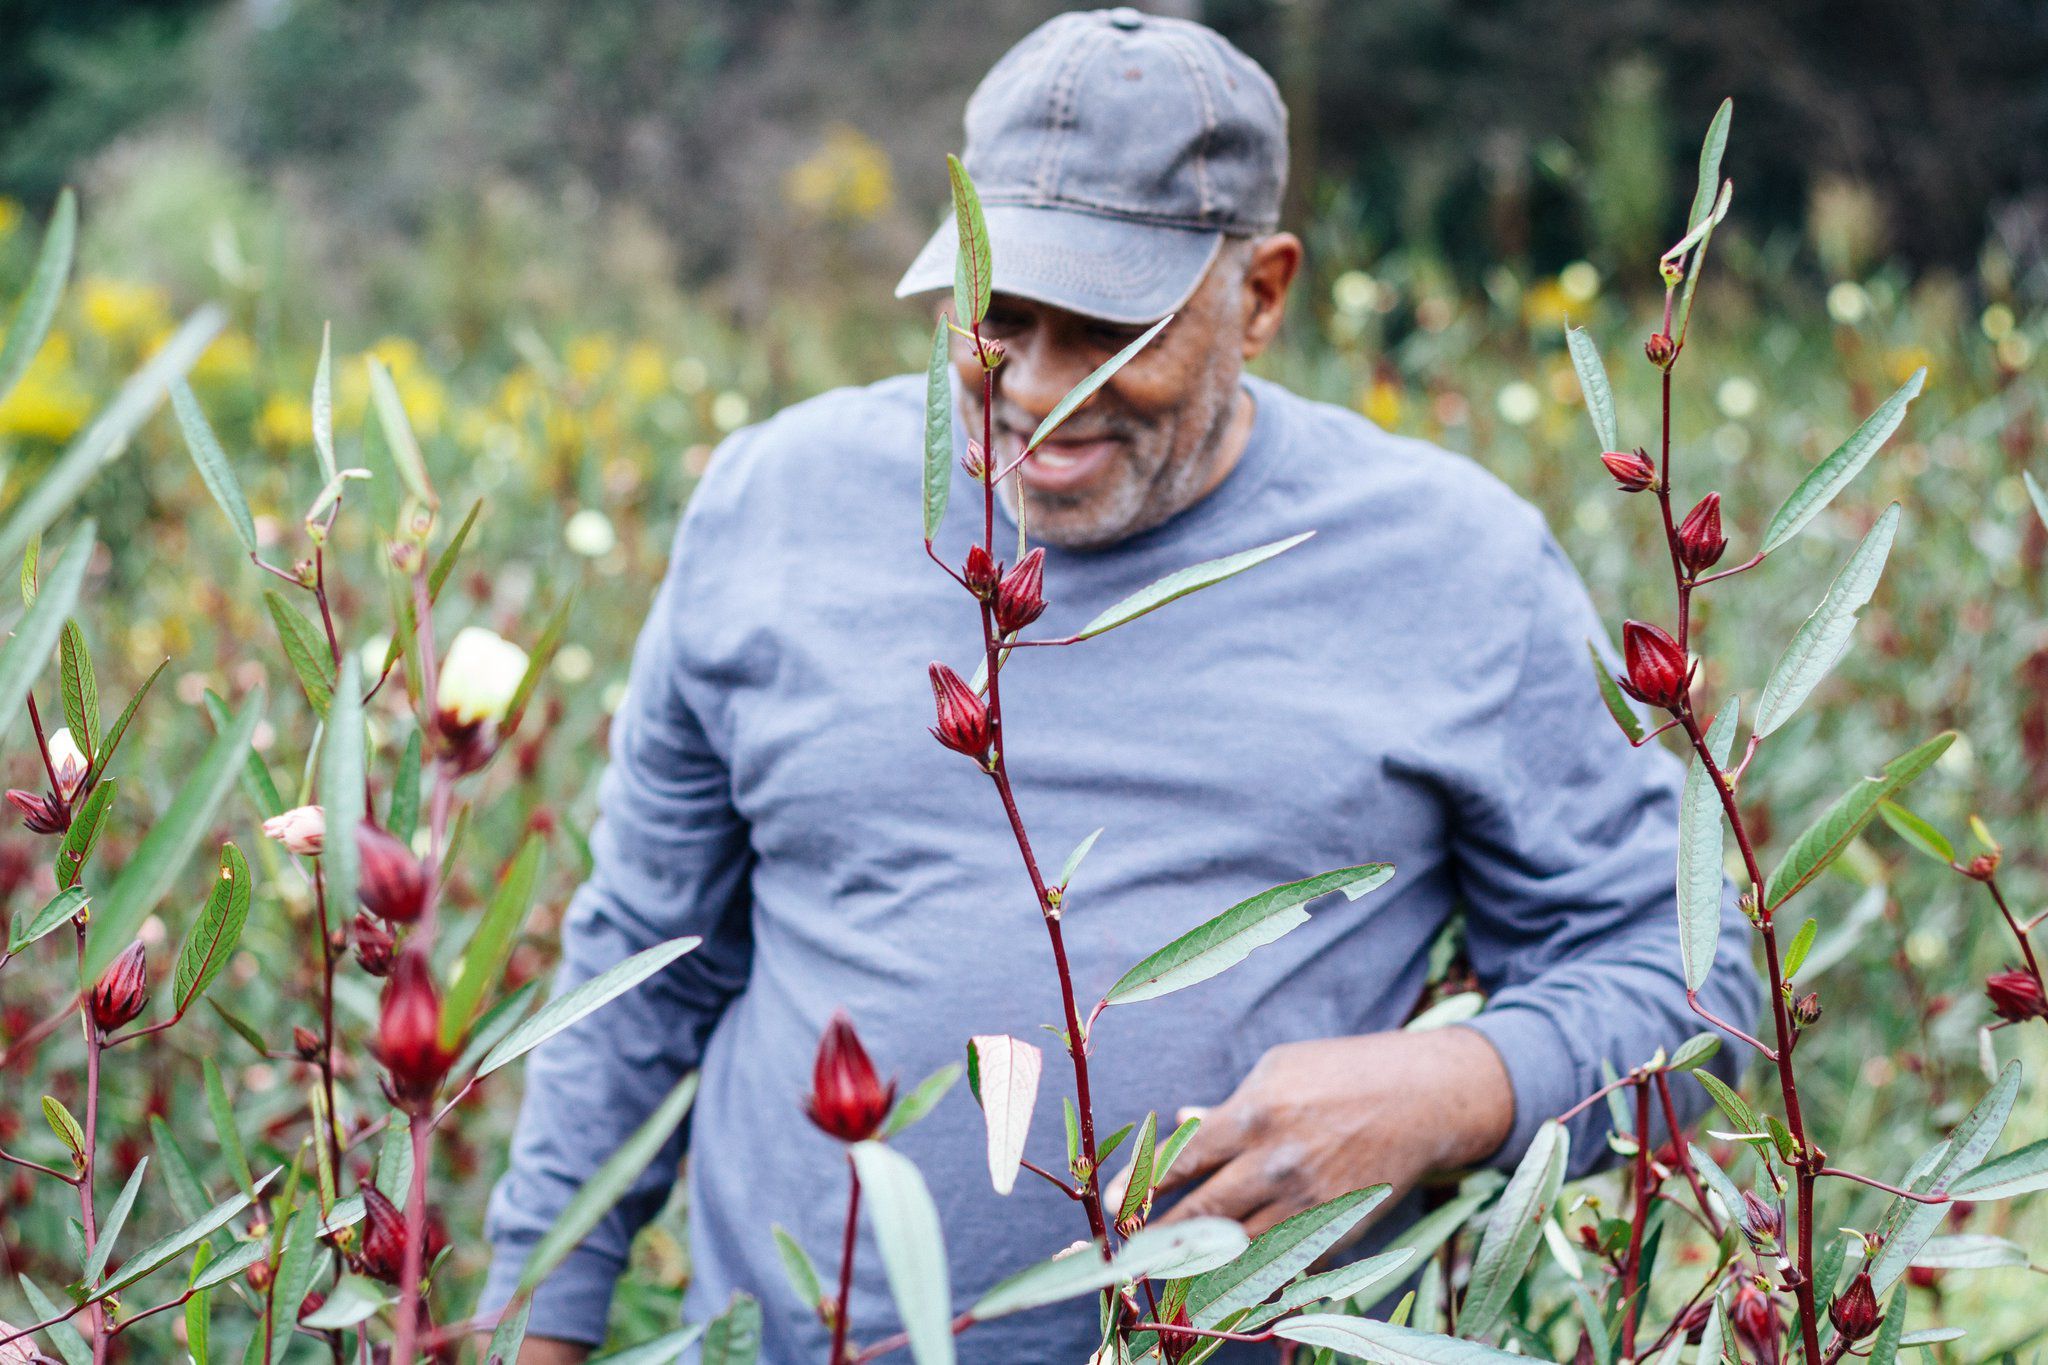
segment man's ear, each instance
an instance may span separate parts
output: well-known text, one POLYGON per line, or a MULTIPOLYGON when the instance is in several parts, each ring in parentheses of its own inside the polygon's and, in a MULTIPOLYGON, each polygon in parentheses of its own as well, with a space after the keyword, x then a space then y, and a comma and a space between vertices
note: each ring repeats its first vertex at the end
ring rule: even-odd
POLYGON ((1276 232, 1257 239, 1251 246, 1243 281, 1246 306, 1242 351, 1243 359, 1249 360, 1262 353, 1275 337, 1282 321, 1286 299, 1301 264, 1303 249, 1299 238, 1289 232, 1276 232))

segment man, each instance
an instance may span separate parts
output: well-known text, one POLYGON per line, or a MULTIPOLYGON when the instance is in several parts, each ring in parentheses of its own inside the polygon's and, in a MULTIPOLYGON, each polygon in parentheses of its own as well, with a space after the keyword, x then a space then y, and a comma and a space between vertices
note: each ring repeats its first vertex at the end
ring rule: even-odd
MULTIPOLYGON (((1673 903, 1677 763, 1655 747, 1633 750, 1601 710, 1584 652, 1601 623, 1539 515, 1470 462, 1241 373, 1276 333, 1302 247, 1278 227, 1286 115, 1266 74, 1207 28, 1123 10, 1061 16, 1027 37, 990 72, 968 107, 966 161, 984 196, 993 244, 996 460, 1007 463, 1061 395, 1157 317, 1175 320, 1028 462, 1004 498, 1000 545, 1022 499, 1030 537, 1046 546, 1047 639, 1175 568, 1314 528, 1315 538, 1251 572, 1076 648, 1019 651, 1003 674, 1007 748, 1023 817, 1049 860, 1104 825, 1063 921, 1076 982, 1089 1002, 1143 955, 1251 892, 1331 868, 1385 859, 1399 872, 1369 899, 1318 905, 1310 922, 1203 986, 1105 1015, 1094 1032, 1093 1081, 1101 1129, 1194 1106, 1207 1114, 1160 1215, 1223 1214, 1255 1230, 1349 1189, 1516 1161, 1538 1125, 1600 1085, 1603 1059, 1623 1069, 1699 1030, 1681 985, 1673 903), (1440 929, 1459 905, 1488 1006, 1463 1026, 1404 1033, 1440 929)), ((1045 933, 986 777, 931 742, 927 660, 970 669, 980 636, 972 603, 923 554, 918 525, 923 379, 909 376, 808 401, 725 442, 691 501, 635 655, 593 831, 594 870, 566 917, 561 989, 658 940, 700 933, 701 949, 534 1055, 512 1163, 492 1202, 493 1306, 563 1202, 687 1069, 702 1070, 689 1132, 690 1320, 707 1320, 740 1288, 763 1300, 766 1361, 823 1361, 826 1334, 784 1283, 770 1229, 781 1223, 834 1275, 846 1172, 841 1149, 801 1117, 813 1048, 834 1007, 848 1007, 879 1067, 910 1083, 960 1055, 975 1032, 1031 1037, 1061 1014, 1045 933)), ((956 1303, 1086 1234, 1079 1209, 1033 1181, 997 1197, 984 1175, 980 1114, 959 1094, 895 1141, 932 1185, 946 1230, 956 1303)), ((632 1234, 665 1200, 685 1140, 679 1137, 534 1301, 528 1361, 574 1361, 596 1340, 632 1234)), ((1095 1310, 1080 1303, 976 1326, 958 1340, 963 1362, 1081 1362, 1096 1341, 1095 1310)), ((897 1327, 877 1253, 864 1227, 852 1301, 853 1339, 873 1343, 897 1327)), ((1730 901, 1728 948, 1702 993, 1723 1018, 1753 1019, 1758 996, 1730 901)), ((1051 1047, 1027 1155, 1058 1166, 1066 1067, 1051 1047)), ((903 296, 951 285, 953 227, 943 226, 903 278, 903 296)), ((957 565, 980 526, 962 473, 936 549, 957 565)), ((980 371, 959 344, 960 443, 981 428, 980 371)), ((1574 1127, 1574 1167, 1596 1161, 1605 1119, 1598 1106, 1574 1127)), ((1376 1239, 1414 1217, 1414 1199, 1395 1202, 1376 1239)))

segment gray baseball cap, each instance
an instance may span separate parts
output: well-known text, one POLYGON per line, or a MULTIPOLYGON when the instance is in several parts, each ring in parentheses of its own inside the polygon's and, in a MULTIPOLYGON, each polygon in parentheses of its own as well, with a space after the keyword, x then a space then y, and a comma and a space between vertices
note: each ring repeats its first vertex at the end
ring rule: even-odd
MULTIPOLYGON (((981 82, 966 107, 964 161, 981 198, 990 233, 994 289, 1119 324, 1149 323, 1178 309, 1196 289, 1226 235, 1254 235, 1275 229, 1287 170, 1286 112, 1273 81, 1257 64, 1207 26, 1124 8, 1063 14, 1041 25, 1004 55, 981 82)), ((897 298, 952 287, 958 236, 950 212, 895 287, 897 298)))

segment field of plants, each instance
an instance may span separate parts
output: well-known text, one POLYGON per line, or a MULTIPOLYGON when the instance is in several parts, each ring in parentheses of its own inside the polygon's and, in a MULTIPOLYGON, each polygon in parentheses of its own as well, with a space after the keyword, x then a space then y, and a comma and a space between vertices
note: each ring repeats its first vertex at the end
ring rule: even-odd
MULTIPOLYGON (((587 297, 573 285, 594 247, 631 257, 631 233, 498 202, 473 236, 408 255, 406 278, 332 289, 299 273, 317 235, 275 202, 154 202, 143 179, 112 203, 62 201, 48 216, 0 200, 0 301, 23 300, 0 354, 0 563, 25 569, 16 650, 0 662, 6 786, 80 802, 50 833, 26 796, 0 842, 0 1319, 24 1327, 118 1285, 122 1317, 163 1304, 112 1347, 136 1360, 321 1358, 375 1314, 401 1356, 468 1314, 487 1251, 478 1229, 515 1107, 519 1055, 545 1032, 553 932, 589 861, 584 841, 611 711, 680 509, 720 437, 805 394, 926 365, 930 319, 884 306, 881 281, 783 301, 747 323, 664 282, 587 297), (380 1214, 348 1199, 367 1176, 395 1192, 423 1156, 441 1240, 368 1267, 380 1214), (393 1004, 411 980, 382 925, 414 925, 402 956, 440 984, 439 1012, 411 1063, 393 1053, 393 1004), (307 804, 350 809, 368 777, 367 819, 396 835, 386 847, 265 822, 307 804), (432 1322, 393 1321, 376 1284, 417 1280, 438 1246, 432 1322), (295 1338, 277 1284, 327 1295, 295 1338), (346 1279, 317 1234, 362 1219, 346 1279), (404 1144, 405 1118, 446 1106, 431 1147, 404 1144), (146 956, 146 987, 120 976, 131 939, 146 956), (181 1244, 176 1234, 216 1205, 233 1211, 181 1244)), ((1780 937, 1814 918, 1797 981, 1824 1006, 1799 1050, 1799 1097, 1832 1162, 1899 1185, 2019 1060, 2002 1135, 1968 1164, 2048 1138, 2048 1028, 1984 986, 2022 958, 1985 882, 1940 864, 1996 856, 1996 885, 2017 921, 2048 908, 2048 531, 2024 475, 2048 480, 2048 315, 1995 244, 1972 275, 1910 277, 1827 240, 1746 236, 1736 202, 1701 283, 1668 398, 1683 512, 1714 488, 1731 568, 1761 549, 1800 479, 1923 369, 1925 382, 1889 443, 1765 562, 1691 604, 1702 698, 1756 691, 1874 527, 1891 547, 1848 650, 1778 729, 1740 801, 1745 837, 1780 850, 1857 780, 1948 730, 1940 755, 1811 882, 1780 937)), ((1609 620, 1669 618, 1675 558, 1649 501, 1619 492, 1598 426, 1652 446, 1665 400, 1643 348, 1668 303, 1653 262, 1620 279, 1581 261, 1539 278, 1501 269, 1466 287, 1425 253, 1360 255, 1335 216, 1307 234, 1312 264, 1270 377, 1472 456, 1542 507, 1609 620), (1601 350, 1613 392, 1589 405, 1566 326, 1601 350)), ((1523 1354, 1608 1363, 1630 1353, 1595 1331, 1612 1264, 1653 1283, 1645 1320, 1682 1318, 1717 1240, 1670 1236, 1654 1278, 1625 1227, 1647 1155, 1622 1144, 1618 1169, 1567 1191, 1498 1314, 1523 1354)), ((1941 1204, 1930 1249, 1897 1276, 1919 1350, 1944 1363, 2032 1358, 2047 1339, 2048 1216, 2026 1198, 1941 1204)), ((689 1272, 679 1205, 643 1234, 613 1315, 615 1346, 661 1338, 689 1272)), ((1479 1200, 1470 1232, 1447 1243, 1406 1321, 1436 1330, 1490 1236, 1479 1200)), ((1828 1183, 1824 1242, 1906 1217, 1884 1189, 1828 1183)), ((1717 1189, 1724 1253, 1775 1265, 1717 1189)), ((1764 1165, 1739 1140, 1697 1137, 1744 1184, 1764 1165)), ((1779 1104, 1776 1068, 1752 1064, 1742 1094, 1760 1112, 1779 1104)), ((108 1358, 60 1326, 44 1345, 73 1365, 108 1358)))

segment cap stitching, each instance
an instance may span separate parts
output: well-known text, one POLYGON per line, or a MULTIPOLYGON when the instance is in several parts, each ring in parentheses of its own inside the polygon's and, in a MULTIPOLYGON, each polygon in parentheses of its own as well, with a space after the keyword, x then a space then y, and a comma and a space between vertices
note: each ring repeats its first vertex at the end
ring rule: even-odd
POLYGON ((1163 29, 1160 35, 1170 53, 1176 57, 1187 73, 1194 87, 1203 111, 1204 126, 1195 157, 1195 172, 1200 214, 1205 220, 1213 213, 1214 201, 1208 177, 1208 158, 1218 126, 1215 106, 1207 81, 1189 50, 1189 45, 1184 35, 1163 29))
POLYGON ((1061 66, 1055 71, 1053 81, 1053 129, 1034 176, 1035 192, 1043 198, 1057 198, 1058 167, 1067 141, 1072 131, 1072 95, 1078 87, 1080 67, 1099 36, 1096 31, 1083 28, 1078 33, 1061 66))

